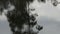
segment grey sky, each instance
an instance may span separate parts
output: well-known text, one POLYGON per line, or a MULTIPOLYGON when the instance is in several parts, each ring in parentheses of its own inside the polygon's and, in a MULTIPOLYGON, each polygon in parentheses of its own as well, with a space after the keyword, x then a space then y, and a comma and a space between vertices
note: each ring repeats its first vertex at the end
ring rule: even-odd
POLYGON ((0 16, 0 34, 11 34, 11 33, 8 22, 4 16, 0 16))

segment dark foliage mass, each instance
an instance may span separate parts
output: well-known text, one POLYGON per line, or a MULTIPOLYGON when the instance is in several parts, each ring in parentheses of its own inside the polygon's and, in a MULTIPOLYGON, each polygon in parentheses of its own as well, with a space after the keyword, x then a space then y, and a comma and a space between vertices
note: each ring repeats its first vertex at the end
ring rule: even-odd
MULTIPOLYGON (((6 15, 8 19, 9 23, 10 28, 11 26, 11 32, 12 30, 13 34, 21 34, 21 32, 15 31, 15 27, 18 27, 20 30, 22 27, 22 26, 24 23, 29 24, 29 28, 31 24, 32 25, 34 26, 37 22, 34 22, 30 23, 30 20, 34 21, 35 20, 34 16, 29 16, 29 12, 28 14, 26 8, 25 10, 27 2, 29 5, 29 2, 33 2, 33 0, 0 0, 0 2, 2 2, 4 6, 4 8, 7 8, 7 3, 9 2, 14 5, 16 9, 15 9, 12 11, 8 11, 7 15, 6 15)), ((40 30, 43 28, 41 27, 40 29, 38 28, 40 30)), ((30 34, 29 32, 28 34, 30 34)), ((24 34, 25 34, 25 33, 24 32, 24 34)))
POLYGON ((9 23, 10 21, 10 26, 12 31, 15 32, 14 29, 16 26, 20 28, 21 29, 23 24, 27 22, 28 24, 29 22, 29 14, 28 14, 26 9, 25 11, 26 6, 26 2, 29 0, 10 0, 11 3, 15 5, 16 9, 10 12, 9 11, 7 15, 8 19, 9 23))

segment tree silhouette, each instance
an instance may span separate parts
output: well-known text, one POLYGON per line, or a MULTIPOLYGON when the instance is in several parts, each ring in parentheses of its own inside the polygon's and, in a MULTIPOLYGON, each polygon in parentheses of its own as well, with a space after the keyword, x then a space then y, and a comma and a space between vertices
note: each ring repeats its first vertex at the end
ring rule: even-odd
MULTIPOLYGON (((8 19, 9 22, 9 26, 10 26, 12 32, 13 32, 13 34, 31 34, 31 32, 30 31, 28 33, 24 32, 24 33, 21 33, 21 31, 15 31, 15 28, 18 27, 18 30, 21 30, 23 25, 23 24, 27 23, 26 24, 29 24, 29 30, 30 30, 30 27, 31 25, 33 26, 37 24, 37 21, 35 23, 34 20, 35 20, 35 17, 33 15, 32 16, 29 16, 29 14, 26 9, 25 9, 27 5, 27 2, 29 4, 29 2, 33 2, 33 0, 6 0, 5 2, 4 0, 0 0, 5 3, 6 1, 10 1, 11 4, 13 4, 15 6, 15 9, 11 11, 8 11, 6 15, 8 19), (32 20, 32 22, 29 21, 32 20)), ((40 27, 40 26, 36 27, 38 30, 41 30, 43 27, 40 27), (38 28, 39 27, 39 28, 38 28)), ((32 33, 32 34, 36 34, 36 33, 32 33)), ((7 5, 5 6, 5 9, 7 5)))

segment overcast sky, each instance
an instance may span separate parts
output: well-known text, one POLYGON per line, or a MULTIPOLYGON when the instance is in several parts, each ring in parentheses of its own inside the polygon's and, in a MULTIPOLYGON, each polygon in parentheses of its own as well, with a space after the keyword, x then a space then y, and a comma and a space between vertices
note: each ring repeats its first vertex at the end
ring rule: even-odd
MULTIPOLYGON (((38 20, 38 23, 43 26, 43 29, 38 33, 41 34, 60 34, 60 5, 59 5, 56 7, 55 7, 50 3, 46 3, 48 4, 42 5, 42 7, 40 9, 41 16, 40 17, 38 20)), ((11 32, 9 28, 8 22, 6 21, 4 16, 1 17, 0 15, 0 34, 11 34, 11 32), (3 18, 3 19, 2 20, 2 18, 3 18)))

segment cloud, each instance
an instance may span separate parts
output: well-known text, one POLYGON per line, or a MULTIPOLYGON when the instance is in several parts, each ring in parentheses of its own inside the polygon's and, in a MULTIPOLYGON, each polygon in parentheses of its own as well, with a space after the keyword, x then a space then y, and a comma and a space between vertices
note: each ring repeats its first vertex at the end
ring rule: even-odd
POLYGON ((51 3, 45 3, 47 4, 43 5, 39 8, 40 10, 38 11, 41 11, 37 13, 40 13, 40 16, 47 16, 49 18, 53 18, 58 21, 60 21, 60 6, 58 6, 54 7, 51 3))
POLYGON ((43 26, 43 29, 38 33, 41 34, 60 34, 60 6, 59 5, 55 7, 50 3, 45 4, 47 5, 41 5, 43 6, 39 8, 40 10, 40 18, 38 18, 38 24, 39 24, 43 26))

